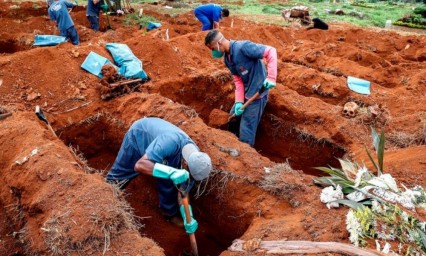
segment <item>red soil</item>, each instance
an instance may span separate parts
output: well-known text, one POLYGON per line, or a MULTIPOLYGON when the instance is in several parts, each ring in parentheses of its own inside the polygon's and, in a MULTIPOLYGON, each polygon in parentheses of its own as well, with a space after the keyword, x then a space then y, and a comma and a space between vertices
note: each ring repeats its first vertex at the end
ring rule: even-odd
MULTIPOLYGON (((107 255, 176 255, 190 248, 188 236, 182 230, 163 220, 157 208, 158 201, 154 181, 148 177, 136 177, 122 196, 103 180, 103 176, 113 162, 127 128, 134 121, 144 116, 158 116, 176 124, 190 135, 212 158, 215 170, 202 197, 192 200, 195 217, 200 223, 197 236, 200 255, 238 255, 226 249, 234 239, 335 241, 349 243, 345 223, 346 208, 328 210, 319 200, 320 189, 312 184, 312 175, 323 175, 311 169, 316 166, 337 165, 336 158, 346 157, 369 164, 363 146, 371 148, 370 125, 383 130, 391 137, 385 155, 385 170, 409 187, 415 185, 426 186, 426 180, 422 173, 426 163, 425 131, 426 119, 426 103, 424 99, 426 86, 426 40, 425 36, 401 35, 393 32, 368 30, 346 25, 331 24, 329 31, 295 29, 250 23, 234 17, 234 28, 230 27, 230 19, 224 21, 222 32, 230 39, 246 39, 276 47, 278 51, 278 85, 271 93, 258 133, 255 148, 239 142, 231 133, 217 128, 220 116, 219 109, 227 112, 233 103, 233 86, 229 72, 221 61, 213 60, 203 42, 206 32, 199 32, 200 25, 189 12, 173 17, 162 14, 153 7, 144 6, 144 13, 161 20, 162 28, 145 33, 136 26, 123 26, 124 17, 111 17, 112 30, 96 33, 90 30, 83 6, 71 13, 82 42, 80 47, 67 43, 51 47, 37 48, 31 46, 35 34, 54 34, 54 26, 47 20, 45 2, 35 3, 0 2, 0 21, 0 106, 13 115, 0 121, 0 228, 0 255, 45 255, 49 254, 100 255, 105 251, 107 255), (108 101, 102 101, 98 89, 100 80, 79 67, 91 51, 110 58, 104 46, 108 42, 126 43, 143 63, 143 67, 151 79, 137 91, 108 101), (276 195, 263 189, 259 186, 266 174, 263 167, 272 167, 287 160, 296 171, 283 171, 276 195), (352 100, 363 106, 381 105, 383 112, 377 119, 361 114, 351 120, 342 116, 343 104, 352 100), (363 96, 348 90, 345 77, 350 75, 372 81, 371 95, 363 96), (34 114, 35 105, 40 105, 58 136, 54 136, 34 114), (130 204, 143 227, 133 226, 126 201, 130 204), (418 139, 402 148, 397 135, 418 139), (87 164, 72 153, 69 144, 83 154, 87 164), (230 156, 229 149, 239 150, 239 156, 230 156), (164 41, 165 29, 169 30, 170 41, 164 41), (29 156, 28 161, 18 164, 25 156, 29 156)), ((101 16, 101 30, 106 31, 106 16, 101 16)))

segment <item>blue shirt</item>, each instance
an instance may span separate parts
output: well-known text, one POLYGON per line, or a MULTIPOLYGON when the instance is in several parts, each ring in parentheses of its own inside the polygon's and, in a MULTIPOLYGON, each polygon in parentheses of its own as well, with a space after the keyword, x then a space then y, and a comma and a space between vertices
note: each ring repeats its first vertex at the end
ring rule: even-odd
POLYGON ((182 160, 182 148, 189 143, 195 144, 186 133, 174 125, 160 118, 151 117, 149 118, 144 118, 134 122, 126 134, 116 159, 112 167, 107 176, 108 180, 118 180, 131 179, 139 175, 134 169, 136 162, 146 153, 148 159, 156 163, 161 163, 176 168, 180 168, 182 160))
POLYGON ((194 10, 194 12, 201 14, 207 17, 209 20, 217 22, 222 18, 221 16, 222 8, 220 5, 214 4, 207 4, 196 7, 194 10))
POLYGON ((94 16, 98 17, 101 8, 101 4, 103 4, 103 2, 102 0, 100 1, 96 4, 93 3, 93 0, 88 0, 88 2, 86 12, 86 16, 94 16))
MULTIPOLYGON (((263 85, 263 83, 267 76, 266 67, 262 61, 264 52, 266 48, 266 45, 252 43, 251 41, 238 41, 230 40, 230 54, 225 54, 224 59, 225 64, 231 72, 232 74, 241 77, 245 91, 245 97, 249 98, 259 91, 263 85)), ((269 91, 265 90, 260 97, 264 97, 269 91)))
POLYGON ((56 1, 51 4, 48 10, 49 16, 51 21, 56 21, 58 27, 60 31, 62 31, 66 30, 71 27, 75 25, 74 24, 69 13, 67 8, 71 8, 75 5, 74 4, 63 0, 59 1, 56 1))

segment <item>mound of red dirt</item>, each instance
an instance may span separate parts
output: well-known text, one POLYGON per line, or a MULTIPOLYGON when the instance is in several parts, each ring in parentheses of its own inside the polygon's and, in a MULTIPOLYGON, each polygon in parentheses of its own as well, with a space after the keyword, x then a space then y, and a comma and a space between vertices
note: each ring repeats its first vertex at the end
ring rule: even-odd
POLYGON ((161 7, 144 6, 144 13, 161 21, 162 27, 149 32, 125 24, 126 16, 111 16, 112 30, 106 30, 106 17, 101 15, 101 33, 90 30, 83 6, 70 12, 81 38, 81 46, 66 43, 50 47, 32 47, 34 34, 55 34, 55 26, 47 21, 45 2, 0 2, 0 107, 12 115, 0 120, 0 182, 0 255, 63 255, 176 255, 191 248, 183 228, 175 227, 163 219, 157 207, 158 200, 154 179, 140 176, 130 183, 124 194, 104 182, 103 176, 113 162, 125 133, 132 122, 144 116, 157 116, 172 122, 188 133, 213 160, 214 171, 208 182, 200 187, 200 197, 191 199, 194 215, 200 224, 196 234, 200 255, 238 255, 227 250, 234 239, 335 241, 349 243, 345 223, 346 208, 329 210, 319 201, 320 189, 312 184, 312 175, 321 175, 313 167, 330 165, 338 167, 337 158, 344 157, 368 163, 364 145, 371 149, 370 126, 385 130, 389 138, 385 155, 385 170, 407 186, 426 185, 426 180, 421 174, 425 167, 426 151, 426 105, 424 100, 426 85, 425 51, 426 40, 425 36, 401 35, 393 32, 368 30, 346 25, 331 24, 328 31, 295 29, 250 23, 234 17, 233 28, 229 19, 225 19, 222 31, 227 38, 239 40, 245 39, 273 46, 278 50, 278 86, 272 90, 258 133, 254 149, 241 142, 232 134, 220 129, 225 121, 221 111, 228 112, 232 105, 234 95, 231 75, 222 62, 212 59, 210 51, 204 46, 205 34, 191 12, 171 16, 161 11, 161 7), (84 71, 80 66, 91 51, 111 59, 104 45, 109 42, 126 43, 141 61, 150 81, 130 92, 104 102, 99 91, 100 79, 84 71), (351 91, 346 84, 347 75, 371 81, 371 95, 365 96, 351 91), (356 102, 359 107, 356 117, 348 118, 342 114, 343 107, 349 101, 356 102), (57 137, 34 114, 35 105, 41 106, 57 137))

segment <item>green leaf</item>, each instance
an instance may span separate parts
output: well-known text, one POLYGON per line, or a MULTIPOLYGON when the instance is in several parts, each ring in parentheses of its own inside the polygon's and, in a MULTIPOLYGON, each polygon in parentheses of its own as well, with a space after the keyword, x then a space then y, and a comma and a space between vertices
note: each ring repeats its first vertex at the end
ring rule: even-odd
POLYGON ((380 138, 380 142, 379 147, 377 153, 378 162, 379 166, 378 173, 380 175, 382 175, 383 169, 384 152, 385 146, 385 139, 384 130, 382 130, 380 138))
POLYGON ((332 176, 337 176, 342 178, 346 178, 345 177, 344 172, 338 169, 332 168, 320 167, 316 167, 314 168, 322 171, 332 176))
POLYGON ((377 133, 374 128, 374 127, 371 126, 371 129, 373 141, 373 145, 375 149, 375 150, 377 153, 379 149, 380 139, 377 133))
POLYGON ((364 146, 366 151, 369 158, 378 172, 379 172, 379 169, 376 163, 372 157, 369 151, 365 145, 364 146))
POLYGON ((351 208, 356 210, 361 209, 365 206, 361 203, 356 202, 351 200, 341 199, 340 199, 333 202, 337 202, 337 203, 345 205, 351 208))

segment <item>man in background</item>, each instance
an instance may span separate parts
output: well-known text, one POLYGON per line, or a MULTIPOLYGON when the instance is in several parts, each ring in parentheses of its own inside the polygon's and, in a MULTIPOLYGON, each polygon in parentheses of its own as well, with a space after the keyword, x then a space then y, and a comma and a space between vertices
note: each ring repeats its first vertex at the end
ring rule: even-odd
POLYGON ((95 31, 99 31, 99 15, 101 8, 105 14, 106 13, 108 9, 108 7, 104 2, 103 0, 88 0, 88 3, 86 9, 86 15, 88 20, 89 20, 91 28, 95 31))
POLYGON ((60 0, 62 1, 56 0, 47 0, 48 9, 48 13, 51 21, 55 21, 58 28, 61 36, 65 37, 71 40, 72 44, 76 45, 80 44, 79 37, 69 12, 68 8, 72 9, 74 7, 78 4, 60 0))
POLYGON ((229 10, 225 8, 222 8, 220 5, 216 4, 204 4, 206 5, 201 5, 197 7, 194 9, 194 13, 197 18, 202 24, 202 31, 204 31, 214 29, 219 29, 220 27, 220 23, 219 25, 220 20, 224 17, 228 17, 229 15, 229 10))

